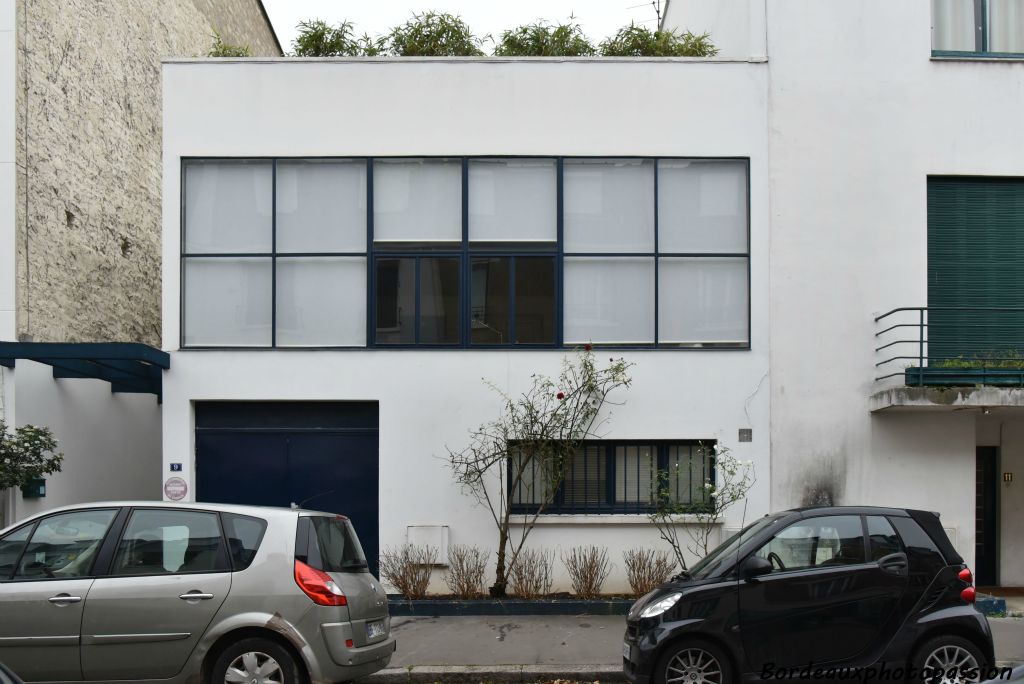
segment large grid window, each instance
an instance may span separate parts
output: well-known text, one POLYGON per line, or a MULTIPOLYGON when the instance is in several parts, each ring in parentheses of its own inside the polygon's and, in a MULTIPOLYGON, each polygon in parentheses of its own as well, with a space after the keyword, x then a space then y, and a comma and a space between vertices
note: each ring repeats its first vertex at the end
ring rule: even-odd
POLYGON ((363 346, 366 340, 366 163, 361 160, 229 160, 186 162, 183 169, 184 201, 182 271, 184 299, 182 342, 185 347, 276 347, 363 346))
MULTIPOLYGON (((552 500, 544 509, 544 513, 644 513, 654 509, 659 495, 666 496, 675 503, 698 510, 708 503, 706 483, 714 483, 714 441, 684 441, 680 442, 594 442, 583 445, 565 464, 565 472, 552 500)), ((518 482, 510 469, 509 492, 515 512, 529 513, 547 498, 546 492, 554 479, 539 471, 541 465, 530 461, 518 482)))
POLYGON ((557 158, 187 159, 183 165, 182 259, 182 347, 558 348, 588 343, 613 347, 749 349, 749 269, 748 162, 742 159, 557 158))
POLYGON ((1024 2, 1020 0, 931 0, 932 18, 932 51, 936 55, 961 56, 1006 57, 1017 58, 1024 57, 1024 2))

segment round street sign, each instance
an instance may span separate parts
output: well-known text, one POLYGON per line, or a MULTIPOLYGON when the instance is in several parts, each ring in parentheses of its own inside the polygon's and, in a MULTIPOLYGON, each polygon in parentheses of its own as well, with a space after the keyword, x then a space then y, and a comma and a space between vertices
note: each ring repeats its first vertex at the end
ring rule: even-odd
POLYGON ((172 501, 179 501, 185 498, 188 492, 188 486, 184 479, 177 477, 171 477, 164 483, 164 493, 167 498, 172 501))

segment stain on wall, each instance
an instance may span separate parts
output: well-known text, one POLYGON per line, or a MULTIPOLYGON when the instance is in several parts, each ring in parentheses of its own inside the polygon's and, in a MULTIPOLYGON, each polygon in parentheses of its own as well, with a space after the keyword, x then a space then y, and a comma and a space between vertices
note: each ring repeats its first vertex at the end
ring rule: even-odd
POLYGON ((168 57, 204 56, 210 48, 214 26, 227 42, 249 45, 254 56, 275 56, 281 54, 256 0, 17 0, 16 120, 17 328, 19 339, 41 341, 137 341, 160 345, 161 333, 161 60, 168 57))
POLYGON ((806 465, 804 478, 799 488, 801 506, 825 506, 842 505, 846 481, 846 464, 845 459, 833 455, 809 460, 806 465))

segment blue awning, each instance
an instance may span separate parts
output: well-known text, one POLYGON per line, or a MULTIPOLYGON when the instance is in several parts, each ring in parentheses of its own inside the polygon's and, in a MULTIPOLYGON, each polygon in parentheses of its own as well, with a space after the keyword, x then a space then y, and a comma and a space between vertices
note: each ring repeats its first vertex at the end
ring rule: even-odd
POLYGON ((110 383, 112 392, 141 393, 151 393, 162 399, 162 371, 170 368, 170 357, 168 353, 141 343, 55 343, 33 342, 0 342, 0 365, 14 369, 16 360, 28 360, 52 366, 54 378, 88 378, 102 380, 110 383))

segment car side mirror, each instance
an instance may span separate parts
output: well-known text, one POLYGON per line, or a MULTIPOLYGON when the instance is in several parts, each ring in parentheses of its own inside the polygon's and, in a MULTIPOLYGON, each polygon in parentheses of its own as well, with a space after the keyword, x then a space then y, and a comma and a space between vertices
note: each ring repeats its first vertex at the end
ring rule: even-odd
POLYGON ((771 562, 764 558, 755 555, 748 558, 743 562, 742 567, 741 575, 744 580, 751 580, 763 575, 771 573, 773 569, 771 562))

